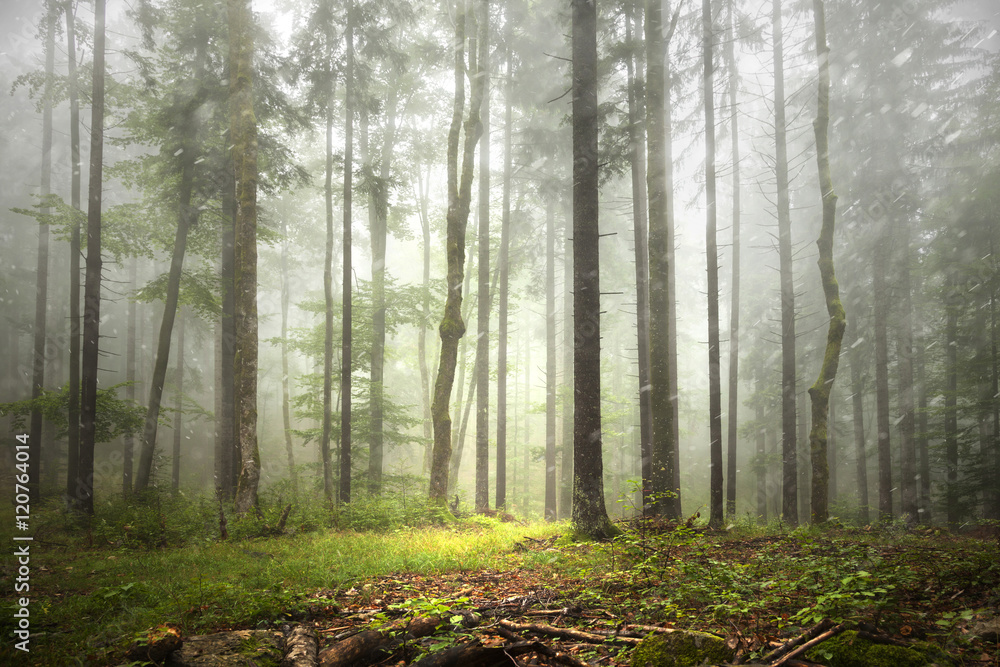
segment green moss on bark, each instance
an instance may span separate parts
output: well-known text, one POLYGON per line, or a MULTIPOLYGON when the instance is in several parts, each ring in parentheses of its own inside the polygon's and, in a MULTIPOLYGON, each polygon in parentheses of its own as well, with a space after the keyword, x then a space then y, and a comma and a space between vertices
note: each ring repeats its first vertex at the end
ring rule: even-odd
POLYGON ((734 651, 728 648, 723 640, 717 636, 706 633, 690 631, 677 631, 669 634, 656 634, 646 637, 633 652, 630 663, 631 667, 691 667, 731 661, 735 656, 734 651))

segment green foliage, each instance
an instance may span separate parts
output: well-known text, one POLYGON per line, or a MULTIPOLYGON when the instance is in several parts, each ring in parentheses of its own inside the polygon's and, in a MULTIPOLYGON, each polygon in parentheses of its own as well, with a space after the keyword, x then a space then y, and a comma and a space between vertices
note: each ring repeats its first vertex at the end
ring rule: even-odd
MULTIPOLYGON (((95 441, 101 443, 110 441, 125 434, 135 434, 141 431, 146 411, 144 407, 133 401, 117 398, 117 391, 128 383, 122 383, 98 390, 97 397, 97 409, 95 441)), ((43 389, 41 395, 36 399, 26 399, 0 405, 0 416, 8 416, 12 417, 10 427, 12 432, 25 430, 25 420, 33 409, 38 409, 46 421, 56 427, 59 437, 64 437, 68 428, 68 411, 69 389, 68 384, 57 390, 43 389)))

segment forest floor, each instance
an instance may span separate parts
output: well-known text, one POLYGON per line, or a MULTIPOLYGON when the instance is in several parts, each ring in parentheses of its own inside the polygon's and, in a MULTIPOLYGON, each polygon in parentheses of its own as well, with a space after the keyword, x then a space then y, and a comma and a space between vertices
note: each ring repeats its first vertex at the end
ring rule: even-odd
MULTIPOLYGON (((831 527, 826 529, 737 526, 723 532, 681 525, 630 523, 614 542, 600 544, 572 541, 566 524, 521 524, 474 517, 444 527, 398 528, 377 532, 319 529, 291 534, 186 540, 177 545, 110 538, 139 532, 137 524, 73 535, 66 526, 43 531, 32 544, 30 567, 31 654, 14 651, 12 613, 0 618, 0 663, 43 665, 127 665, 126 650, 155 627, 186 637, 239 629, 287 631, 294 626, 307 626, 317 635, 321 650, 363 630, 400 628, 426 616, 445 620, 429 636, 373 653, 368 664, 407 665, 429 654, 475 642, 485 647, 520 645, 517 665, 627 665, 638 638, 663 629, 699 630, 721 636, 743 662, 750 662, 816 624, 861 630, 890 643, 932 642, 959 665, 1000 665, 1000 638, 984 629, 996 624, 1000 605, 1000 548, 995 529, 963 536, 941 529, 831 527)), ((2 560, 2 580, 12 582, 18 570, 14 557, 2 560)), ((12 585, 3 587, 3 605, 18 609, 12 585)), ((822 653, 812 652, 806 662, 791 660, 784 664, 822 664, 822 653)), ((167 519, 161 514, 159 523, 165 537, 167 519)))

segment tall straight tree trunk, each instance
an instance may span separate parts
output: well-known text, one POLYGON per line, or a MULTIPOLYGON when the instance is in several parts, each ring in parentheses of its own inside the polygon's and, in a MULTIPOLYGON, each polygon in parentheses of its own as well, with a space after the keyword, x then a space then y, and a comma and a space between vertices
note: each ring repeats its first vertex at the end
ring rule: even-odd
POLYGON ((859 506, 858 521, 862 526, 870 522, 867 470, 867 457, 864 421, 864 383, 862 379, 862 361, 855 326, 848 329, 852 341, 850 354, 853 427, 855 446, 856 468, 856 476, 859 506))
MULTIPOLYGON (((81 238, 79 221, 74 221, 71 226, 69 283, 70 293, 69 388, 68 408, 68 448, 66 497, 73 498, 79 460, 80 417, 80 331, 81 327, 80 298, 80 272, 81 238)), ((71 180, 71 205, 75 212, 81 205, 81 182, 80 117, 77 84, 77 72, 74 5, 72 0, 67 0, 64 10, 66 21, 68 67, 68 92, 70 108, 71 180)), ((131 435, 127 435, 127 468, 129 487, 125 493, 131 492, 131 435)), ((133 346, 132 363, 132 378, 134 382, 134 321, 130 320, 133 324, 129 340, 133 346)), ((134 400, 134 387, 130 384, 126 390, 126 399, 134 400)), ((129 312, 131 317, 133 304, 130 300, 129 312)), ((126 361, 126 373, 128 382, 128 361, 126 361)))
POLYGON ((959 524, 961 518, 960 514, 958 478, 959 460, 957 399, 958 395, 958 314, 959 302, 958 286, 952 276, 948 276, 948 288, 951 293, 945 304, 946 323, 945 328, 945 348, 946 352, 945 367, 944 420, 943 429, 944 433, 946 481, 945 498, 946 519, 949 527, 956 528, 959 524))
POLYGON ((782 13, 781 0, 773 0, 772 12, 775 127, 780 290, 781 296, 782 408, 782 512, 784 521, 791 526, 798 526, 798 480, 796 426, 796 365, 795 342, 795 304, 787 155, 784 83, 782 13))
MULTIPOLYGON (((919 501, 918 518, 921 523, 930 524, 932 520, 931 485, 931 472, 928 424, 928 390, 925 371, 926 353, 922 333, 918 333, 915 349, 917 396, 917 427, 916 444, 919 461, 920 496, 919 501)), ((994 397, 1000 391, 994 387, 994 397)), ((915 320, 921 322, 919 314, 915 320)))
POLYGON ((228 0, 230 35, 230 90, 231 136, 234 163, 236 212, 235 221, 235 354, 236 358, 235 391, 237 434, 241 461, 235 496, 235 510, 240 517, 257 505, 257 490, 260 473, 260 462, 257 435, 257 359, 258 355, 256 226, 257 222, 257 128, 253 109, 252 86, 253 22, 250 0, 228 0))
POLYGON ((667 205, 672 194, 668 188, 666 146, 670 140, 664 124, 666 75, 664 69, 665 58, 661 0, 647 0, 645 21, 647 78, 646 83, 646 125, 648 149, 647 178, 649 234, 649 324, 651 405, 652 417, 652 481, 653 505, 643 511, 675 519, 680 516, 679 504, 674 487, 674 472, 677 465, 674 437, 674 411, 670 378, 671 359, 668 352, 669 328, 669 291, 668 228, 667 205))
POLYGON ((101 255, 101 226, 102 210, 105 67, 105 0, 95 0, 95 19, 93 49, 93 70, 91 135, 87 240, 86 277, 84 296, 84 320, 82 354, 80 452, 78 476, 73 495, 79 509, 87 515, 94 515, 94 455, 95 449, 97 382, 100 328, 100 309, 102 260, 101 255))
MULTIPOLYGON (((483 132, 482 140, 479 150, 480 163, 478 205, 478 236, 477 329, 475 376, 476 393, 475 507, 478 512, 488 508, 489 460, 489 329, 490 309, 489 288, 490 240, 489 236, 490 198, 490 108, 489 61, 481 63, 487 75, 484 93, 483 108, 481 112, 483 132)), ((501 508, 498 485, 497 509, 501 508)), ((488 29, 484 27, 483 36, 487 38, 488 29)))
POLYGON ((918 520, 918 499, 915 413, 916 409, 913 375, 913 311, 910 272, 910 233, 908 220, 898 220, 894 223, 896 240, 894 244, 899 250, 899 261, 896 269, 898 281, 894 295, 900 306, 900 317, 896 325, 897 367, 899 390, 900 481, 901 512, 907 522, 914 523, 918 520))
MULTIPOLYGON (((443 507, 447 501, 449 462, 451 454, 451 421, 449 405, 457 363, 458 345, 466 330, 461 310, 464 273, 466 232, 471 201, 475 146, 482 132, 480 113, 485 87, 485 73, 478 69, 474 70, 468 117, 465 121, 464 145, 460 173, 459 168, 459 147, 465 98, 465 49, 467 14, 463 0, 459 0, 455 23, 454 62, 455 97, 452 120, 448 138, 448 208, 446 217, 447 291, 443 317, 439 327, 441 349, 432 405, 434 440, 429 491, 429 498, 432 503, 443 507)), ((483 0, 483 20, 488 20, 487 0, 483 0)), ((486 62, 485 53, 481 53, 478 62, 486 62)), ((482 52, 486 40, 481 40, 479 44, 482 52)))
POLYGON ((187 103, 182 121, 182 151, 180 155, 181 180, 179 186, 177 228, 169 272, 163 313, 159 335, 141 444, 140 458, 135 483, 135 490, 140 493, 149 486, 152 476, 152 470, 163 390, 166 380, 173 328, 178 309, 183 263, 189 230, 197 221, 197 209, 191 206, 194 183, 194 171, 198 152, 196 148, 196 113, 200 105, 200 77, 203 71, 202 53, 199 49, 191 83, 199 88, 187 103))
POLYGON ((184 352, 185 338, 185 321, 183 310, 179 309, 178 316, 177 345, 177 363, 175 371, 175 411, 173 429, 172 478, 172 489, 175 493, 179 490, 180 480, 181 447, 182 441, 183 419, 182 411, 183 407, 184 352))
POLYGON ((574 262, 573 267, 574 315, 574 474, 572 519, 576 530, 595 539, 606 539, 616 532, 607 515, 604 499, 601 406, 601 327, 599 270, 598 157, 599 113, 597 95, 597 16, 595 3, 588 0, 572 0, 572 54, 573 222, 574 262))
POLYGON ((555 259, 555 216, 554 203, 550 197, 546 205, 546 367, 546 435, 545 458, 545 502, 544 513, 547 520, 555 520, 557 515, 556 440, 556 403, 558 382, 556 364, 555 259))
POLYGON ((630 2, 625 4, 626 16, 626 41, 630 48, 630 53, 626 60, 632 197, 633 229, 637 301, 636 305, 637 359, 639 390, 639 417, 640 427, 639 450, 643 508, 649 506, 652 500, 652 425, 649 334, 649 275, 647 243, 648 239, 646 177, 644 144, 646 139, 643 118, 645 111, 638 90, 642 82, 636 81, 636 70, 642 71, 643 63, 635 35, 637 22, 633 14, 634 4, 630 2))
POLYGON ((216 485, 220 500, 230 501, 234 499, 240 459, 239 444, 236 435, 235 376, 236 368, 236 324, 235 301, 236 294, 235 269, 236 264, 235 247, 235 181, 230 179, 222 197, 223 205, 220 271, 222 285, 221 294, 221 315, 218 321, 217 348, 219 356, 219 367, 217 391, 219 395, 216 419, 215 467, 216 485))
POLYGON ((710 416, 710 526, 720 526, 724 518, 724 504, 722 440, 721 373, 720 346, 716 192, 715 135, 714 80, 713 55, 714 45, 713 22, 711 0, 702 0, 704 89, 706 165, 706 191, 707 211, 706 234, 708 309, 709 405, 710 416))
POLYGON ((322 432, 320 447, 320 455, 322 460, 324 493, 327 500, 332 500, 334 496, 334 488, 330 446, 332 429, 333 338, 334 303, 333 292, 333 253, 334 231, 333 200, 333 123, 332 112, 333 84, 331 83, 330 99, 326 112, 326 131, 325 198, 326 226, 324 272, 324 317, 323 398, 322 432))
POLYGON ((817 116, 814 122, 818 172, 822 206, 822 225, 818 241, 818 262, 829 321, 826 348, 820 372, 815 383, 809 390, 812 406, 812 421, 809 439, 812 465, 811 502, 812 523, 824 523, 829 519, 828 502, 829 496, 827 459, 829 398, 838 370, 841 347, 846 326, 846 315, 840 299, 833 258, 833 247, 837 196, 834 192, 829 159, 829 90, 830 86, 829 51, 826 40, 825 18, 823 0, 813 0, 815 24, 815 37, 818 66, 818 99, 817 116))
POLYGON ((393 77, 386 105, 386 122, 379 159, 379 173, 370 196, 371 209, 372 281, 372 354, 369 392, 371 420, 369 467, 369 492, 374 495, 381 493, 384 450, 384 394, 383 387, 386 329, 385 278, 389 182, 395 138, 396 110, 398 99, 397 81, 393 77))
MULTIPOLYGON (((767 500, 767 473, 768 467, 766 463, 766 435, 767 431, 764 425, 765 415, 765 409, 762 401, 757 401, 755 408, 755 422, 757 427, 756 444, 756 455, 757 459, 756 478, 757 521, 766 525, 768 519, 767 500)), ((761 380, 759 375, 756 381, 756 391, 758 395, 763 389, 761 380)))
MULTIPOLYGON (((573 365, 574 346, 573 323, 574 312, 573 297, 573 246, 570 229, 565 229, 563 236, 563 306, 562 379, 561 386, 565 387, 572 386, 574 370, 573 365)), ((567 392, 564 393, 561 420, 561 434, 558 511, 558 519, 564 519, 572 517, 573 461, 573 397, 567 392)), ((551 521, 556 517, 545 517, 551 521)))
POLYGON ((893 515, 890 433, 888 370, 887 314, 889 297, 885 273, 888 257, 887 240, 884 236, 877 241, 873 266, 874 316, 875 344, 876 408, 878 467, 879 520, 890 521, 893 515))
POLYGON ((290 392, 290 385, 288 351, 288 320, 290 301, 289 266, 288 259, 289 243, 287 222, 283 216, 281 223, 281 230, 282 240, 280 266, 281 270, 281 360, 282 376, 281 380, 282 396, 282 419, 289 474, 291 480, 293 496, 298 496, 298 478, 295 466, 291 427, 290 392))
POLYGON ((353 278, 352 255, 352 193, 354 101, 354 40, 353 36, 354 16, 353 2, 348 0, 346 7, 347 22, 345 38, 346 42, 345 103, 345 131, 343 215, 342 280, 342 329, 340 398, 341 402, 340 464, 339 502, 350 503, 351 489, 351 411, 352 404, 351 381, 353 367, 352 346, 352 284, 353 278))
MULTIPOLYGON (((37 401, 42 395, 45 378, 48 286, 49 242, 48 223, 40 223, 38 229, 35 302, 35 313, 33 330, 32 383, 32 400, 37 401)), ((57 18, 54 3, 46 2, 44 20, 46 27, 45 56, 46 81, 43 92, 43 116, 40 196, 44 199, 51 194, 52 111, 52 82, 54 78, 55 24, 57 18)), ((43 420, 41 408, 34 403, 30 413, 29 430, 29 489, 31 500, 39 501, 41 494, 41 473, 43 466, 55 466, 55 460, 41 461, 43 420)), ((42 206, 41 213, 47 216, 50 212, 49 206, 42 206)))
POLYGON ((422 321, 418 333, 418 352, 421 383, 421 400, 423 411, 423 432, 426 443, 425 447, 423 468, 425 473, 430 472, 433 438, 431 408, 429 371, 427 363, 426 335, 430 318, 430 223, 428 211, 428 198, 429 182, 426 187, 424 179, 418 172, 417 176, 419 208, 422 233, 422 256, 423 262, 422 285, 422 321))
POLYGON ((512 74, 509 70, 505 95, 504 156, 501 232, 501 243, 498 259, 500 273, 499 286, 498 328, 497 429, 498 485, 500 473, 499 463, 501 456, 505 459, 507 442, 506 424, 507 418, 507 398, 506 394, 508 366, 507 360, 509 305, 509 276, 511 189, 512 155, 512 84, 510 78, 512 74))
MULTIPOLYGON (((126 385, 125 397, 127 401, 134 402, 136 395, 136 332, 138 304, 135 299, 131 298, 128 305, 126 340, 126 385)), ((122 492, 125 497, 133 492, 134 439, 133 434, 129 433, 123 436, 123 463, 122 492)), ((137 259, 133 257, 130 263, 129 274, 129 291, 134 293, 137 286, 137 259)), ((78 460, 74 461, 74 473, 78 460)))
POLYGON ((729 74, 729 92, 731 148, 733 162, 732 183, 732 261, 729 342, 727 433, 726 510, 726 516, 734 517, 736 513, 736 483, 739 393, 738 389, 739 381, 740 269, 740 249, 741 203, 739 130, 737 101, 738 87, 738 69, 735 56, 735 0, 728 0, 729 19, 726 40, 726 57, 729 74))

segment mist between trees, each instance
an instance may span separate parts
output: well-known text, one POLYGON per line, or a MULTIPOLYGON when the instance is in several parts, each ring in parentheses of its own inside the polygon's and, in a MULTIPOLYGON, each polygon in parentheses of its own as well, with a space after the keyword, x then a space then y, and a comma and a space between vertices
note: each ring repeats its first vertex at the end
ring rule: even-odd
MULTIPOLYGON (((63 2, 4 4, 2 239, 0 340, 6 348, 0 393, 6 431, 29 434, 33 498, 57 496, 90 515, 110 496, 156 487, 216 494, 241 514, 254 507, 261 484, 347 504, 360 496, 419 494, 441 509, 456 496, 468 507, 572 520, 584 533, 609 535, 609 514, 705 515, 716 526, 737 515, 787 522, 888 520, 959 524, 974 518, 1000 519, 1000 291, 1000 65, 997 9, 989 2, 843 0, 563 3, 362 0, 63 2)), ((14 471, 13 448, 4 448, 4 470, 14 471)))

